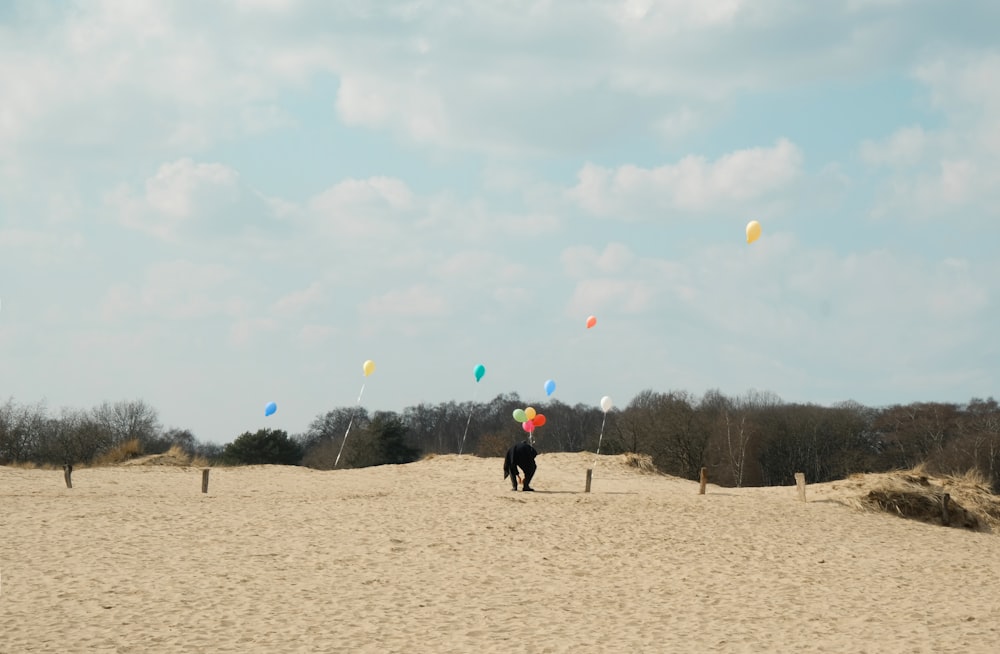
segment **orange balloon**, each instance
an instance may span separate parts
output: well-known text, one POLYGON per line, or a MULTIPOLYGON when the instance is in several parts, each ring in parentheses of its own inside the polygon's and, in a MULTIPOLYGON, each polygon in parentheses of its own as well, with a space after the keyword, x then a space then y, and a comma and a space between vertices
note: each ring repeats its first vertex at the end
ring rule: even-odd
POLYGON ((595 326, 597 321, 595 316, 592 315, 587 318, 586 325, 586 327, 589 329, 595 326))
POLYGON ((536 427, 542 427, 546 422, 546 417, 542 414, 537 414, 533 420, 536 427))

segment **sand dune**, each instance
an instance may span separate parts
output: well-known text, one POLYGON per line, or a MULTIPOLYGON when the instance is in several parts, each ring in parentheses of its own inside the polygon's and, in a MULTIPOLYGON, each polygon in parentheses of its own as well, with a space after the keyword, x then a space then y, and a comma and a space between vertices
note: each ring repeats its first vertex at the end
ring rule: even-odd
POLYGON ((274 466, 212 469, 209 494, 202 494, 200 469, 138 465, 76 470, 73 490, 65 489, 61 472, 0 467, 0 652, 929 652, 1000 652, 1000 538, 995 534, 944 528, 877 513, 863 513, 841 503, 850 484, 809 486, 809 503, 797 502, 795 488, 728 489, 712 486, 700 497, 697 483, 640 472, 617 457, 598 457, 591 494, 583 493, 585 470, 596 461, 592 454, 541 454, 535 494, 509 491, 500 460, 445 455, 406 465, 324 472, 274 466))

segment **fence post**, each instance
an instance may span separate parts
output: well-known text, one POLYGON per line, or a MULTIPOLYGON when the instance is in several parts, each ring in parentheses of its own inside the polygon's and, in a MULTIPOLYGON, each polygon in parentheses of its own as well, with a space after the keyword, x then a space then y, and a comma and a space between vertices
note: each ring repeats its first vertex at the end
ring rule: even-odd
POLYGON ((805 476, 803 472, 798 472, 794 474, 795 478, 797 488, 799 500, 806 503, 805 482, 805 476))
POLYGON ((706 491, 706 487, 708 482, 708 476, 707 467, 702 467, 700 473, 700 483, 699 494, 704 495, 706 491))
POLYGON ((72 482, 71 477, 73 469, 72 464, 66 464, 63 466, 64 474, 64 480, 67 488, 72 489, 72 482))
POLYGON ((208 491, 209 479, 210 469, 206 468, 202 470, 202 493, 207 493, 208 491))

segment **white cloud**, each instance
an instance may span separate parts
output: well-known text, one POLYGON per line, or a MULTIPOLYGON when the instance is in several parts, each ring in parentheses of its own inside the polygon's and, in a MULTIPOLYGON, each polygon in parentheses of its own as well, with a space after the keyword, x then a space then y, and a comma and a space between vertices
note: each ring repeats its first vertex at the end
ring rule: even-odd
POLYGON ((308 324, 302 327, 299 331, 298 337, 300 344, 306 347, 312 347, 326 343, 333 337, 336 332, 334 328, 328 325, 308 324))
POLYGON ((565 275, 574 281, 575 286, 566 307, 567 315, 586 315, 594 312, 636 314, 648 313, 663 306, 664 302, 673 302, 676 296, 690 297, 691 289, 686 280, 688 273, 685 266, 673 261, 636 255, 627 245, 612 241, 601 252, 589 246, 575 246, 564 249, 560 258, 565 275))
POLYGON ((590 213, 633 220, 649 211, 668 209, 696 212, 712 211, 763 198, 786 187, 798 177, 801 170, 802 156, 798 148, 788 140, 781 139, 772 148, 756 148, 732 152, 712 162, 700 156, 688 156, 674 164, 649 169, 627 164, 614 170, 588 163, 579 173, 577 185, 569 191, 569 196, 590 213))
POLYGON ((744 4, 744 0, 702 0, 698 2, 690 2, 683 0, 625 0, 620 2, 617 17, 622 27, 631 31, 662 37, 683 32, 687 30, 731 24, 740 12, 744 4))
MULTIPOLYGON (((977 355, 993 338, 989 327, 998 316, 990 300, 1000 289, 990 269, 965 259, 925 260, 880 249, 846 254, 807 247, 787 234, 773 234, 752 246, 725 245, 700 248, 675 259, 639 256, 618 243, 601 250, 583 247, 569 248, 561 256, 566 273, 575 283, 565 309, 568 316, 595 314, 606 331, 636 318, 636 327, 622 326, 617 338, 654 338, 649 324, 662 325, 661 352, 650 352, 649 365, 679 365, 682 360, 698 362, 691 374, 702 378, 708 368, 718 375, 729 369, 737 370, 758 387, 799 392, 798 385, 822 389, 824 373, 835 374, 842 379, 857 375, 856 388, 872 391, 904 369, 922 374, 936 370, 938 383, 952 375, 973 374, 982 364, 977 355), (617 262, 602 269, 601 260, 617 262), (602 316, 615 316, 613 324, 602 316)), ((913 383, 904 390, 909 393, 919 388, 913 383)), ((720 384, 709 376, 705 383, 720 384)))
MULTIPOLYGON (((0 46, 0 141, 9 157, 15 143, 72 149, 88 144, 104 152, 143 152, 155 145, 179 157, 240 136, 292 124, 281 94, 327 74, 340 79, 335 111, 346 124, 387 130, 432 147, 506 155, 529 152, 583 152, 627 134, 661 132, 678 139, 707 108, 738 93, 776 87, 791 80, 813 80, 886 69, 911 60, 927 40, 971 39, 964 28, 990 18, 989 3, 970 2, 955 20, 942 25, 932 8, 879 3, 825 3, 805 11, 793 0, 748 3, 744 0, 640 0, 569 3, 532 2, 501 8, 473 1, 446 12, 425 3, 340 5, 284 0, 257 0, 199 5, 116 2, 83 3, 68 11, 27 11, 27 3, 13 12, 16 29, 0 46), (788 38, 787 34, 809 34, 809 38, 788 38)), ((970 87, 990 80, 988 67, 959 84, 970 87)))
POLYGON ((995 83, 1000 70, 1000 52, 993 49, 984 51, 970 51, 965 53, 943 57, 919 66, 914 70, 914 77, 929 87, 932 103, 950 115, 966 115, 974 119, 994 121, 1000 110, 1000 90, 995 83))
POLYGON ((615 274, 624 272, 638 260, 634 253, 622 243, 609 243, 601 253, 591 246, 575 246, 565 249, 560 256, 565 272, 572 277, 585 277, 596 273, 605 274, 615 274))
POLYGON ((946 124, 931 131, 918 125, 899 129, 883 142, 865 141, 861 146, 861 158, 871 164, 889 167, 890 172, 872 212, 875 217, 898 217, 917 220, 944 219, 961 223, 982 224, 1000 215, 1000 92, 991 80, 1000 79, 1000 53, 991 51, 944 56, 917 67, 913 76, 926 86, 931 105, 942 113, 946 124))
POLYGON ((527 278, 528 266, 504 254, 482 250, 468 250, 466 251, 449 253, 438 260, 431 266, 431 271, 437 279, 453 287, 461 287, 474 288, 477 292, 481 289, 521 282, 527 278))
POLYGON ((259 337, 266 334, 274 333, 278 327, 278 323, 273 318, 242 318, 235 321, 232 325, 229 331, 228 337, 230 345, 240 349, 244 349, 258 342, 259 337))
MULTIPOLYGON (((236 44, 231 36, 213 34, 213 25, 221 24, 218 13, 200 7, 192 15, 182 6, 145 2, 106 1, 79 4, 62 13, 51 7, 33 13, 23 9, 13 11, 14 29, 0 44, 0 143, 18 147, 25 156, 38 144, 68 152, 85 148, 103 158, 122 152, 141 153, 152 147, 180 150, 201 149, 217 142, 287 123, 287 118, 275 102, 278 89, 295 81, 279 69, 264 65, 276 43, 262 42, 251 48, 240 46, 241 57, 234 56, 236 44)), ((309 71, 318 70, 313 57, 309 71)))
POLYGON ((338 183, 312 200, 311 204, 314 209, 331 212, 347 211, 374 205, 384 205, 394 209, 405 209, 411 206, 413 195, 406 183, 398 179, 383 177, 373 177, 364 180, 348 179, 338 183))
POLYGON ((225 0, 227 4, 231 5, 236 11, 261 11, 269 13, 283 13, 288 12, 296 8, 300 5, 300 0, 225 0))
POLYGON ((1000 214, 1000 171, 993 167, 984 168, 985 163, 966 159, 943 159, 938 162, 936 170, 921 172, 909 177, 894 177, 871 212, 877 217, 896 217, 906 220, 928 220, 940 218, 956 223, 991 225, 1000 214))
POLYGON ((0 263, 10 264, 27 263, 38 265, 49 265, 68 262, 87 255, 87 241, 80 231, 23 229, 16 228, 0 228, 0 263))
POLYGON ((314 306, 323 301, 325 294, 322 285, 317 282, 314 282, 304 289, 293 291, 283 296, 272 305, 272 311, 282 314, 288 314, 300 312, 309 307, 314 306))
POLYGON ((568 315, 585 315, 589 312, 614 311, 614 313, 631 314, 648 312, 653 306, 653 301, 658 292, 652 285, 642 280, 602 279, 589 279, 578 282, 568 303, 568 315))
POLYGON ((436 317, 445 315, 451 312, 448 302, 442 294, 422 284, 418 284, 401 290, 393 290, 374 297, 365 302, 361 308, 362 314, 368 318, 376 318, 436 317))
POLYGON ((345 75, 341 77, 336 103, 337 114, 345 124, 354 126, 375 127, 395 125, 406 135, 420 143, 439 143, 445 138, 450 120, 446 112, 444 101, 433 93, 421 80, 418 72, 412 82, 404 79, 382 79, 373 75, 345 75))
POLYGON ((861 157, 865 162, 875 165, 885 165, 897 167, 911 166, 921 162, 928 147, 929 136, 921 126, 917 125, 899 129, 883 142, 868 140, 862 142, 860 152, 861 157))
POLYGON ((200 205, 206 200, 214 200, 221 194, 223 202, 227 200, 232 201, 238 192, 238 175, 234 170, 220 164, 196 164, 189 159, 184 159, 161 166, 155 176, 145 182, 145 197, 152 209, 170 218, 189 219, 193 216, 196 204, 200 205))
POLYGON ((236 316, 245 310, 244 302, 230 285, 237 278, 234 271, 220 264, 205 264, 182 260, 153 263, 145 269, 141 286, 125 282, 115 284, 106 292, 102 305, 102 313, 105 321, 112 322, 128 318, 179 320, 199 319, 212 316, 236 316))
POLYGON ((653 130, 665 140, 671 142, 682 139, 703 126, 705 119, 703 112, 698 112, 688 107, 684 107, 663 115, 653 121, 653 130))
POLYGON ((393 103, 391 98, 385 96, 392 91, 384 92, 374 80, 360 79, 342 75, 336 101, 336 109, 341 119, 348 125, 357 125, 369 127, 381 127, 386 121, 390 115, 393 103))
POLYGON ((199 163, 186 158, 161 165, 155 174, 146 180, 141 195, 126 186, 120 186, 106 195, 106 204, 115 214, 122 225, 165 240, 173 241, 193 235, 229 235, 241 233, 250 228, 267 226, 273 212, 267 200, 241 184, 238 173, 230 167, 217 163, 199 163))
POLYGON ((848 11, 857 12, 874 9, 891 8, 900 5, 906 4, 907 0, 847 0, 847 7, 848 11))
POLYGON ((418 208, 413 194, 405 183, 398 179, 383 177, 375 177, 366 179, 348 179, 338 183, 309 200, 307 204, 311 219, 327 234, 347 239, 388 237, 398 235, 397 230, 411 218, 411 210, 418 208))

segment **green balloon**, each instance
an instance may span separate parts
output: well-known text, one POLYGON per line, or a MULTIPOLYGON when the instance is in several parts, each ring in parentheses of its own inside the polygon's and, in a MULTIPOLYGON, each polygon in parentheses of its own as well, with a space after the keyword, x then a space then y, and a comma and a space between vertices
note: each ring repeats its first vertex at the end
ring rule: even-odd
POLYGON ((525 411, 519 408, 513 411, 513 417, 517 422, 522 423, 526 421, 527 417, 525 411))

